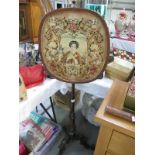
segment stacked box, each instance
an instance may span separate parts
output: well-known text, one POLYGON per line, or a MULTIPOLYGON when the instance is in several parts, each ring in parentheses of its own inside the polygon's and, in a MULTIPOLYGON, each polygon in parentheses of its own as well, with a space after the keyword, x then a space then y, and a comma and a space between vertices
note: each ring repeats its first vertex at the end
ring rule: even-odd
POLYGON ((57 124, 56 125, 58 128, 58 132, 57 130, 56 134, 52 135, 54 136, 48 140, 48 141, 40 150, 33 152, 33 155, 46 155, 53 146, 57 141, 59 137, 61 132, 62 132, 61 126, 57 124))
MULTIPOLYGON (((53 95, 53 97, 54 103, 58 106, 62 107, 69 111, 70 111, 71 101, 72 94, 71 91, 69 91, 65 94, 63 94, 59 91, 57 92, 53 95)), ((80 91, 79 90, 75 90, 75 103, 77 104, 80 98, 80 91)))
POLYGON ((20 121, 19 132, 19 136, 20 142, 22 142, 29 150, 29 151, 33 152, 33 155, 45 155, 48 151, 54 144, 59 135, 62 130, 61 131, 61 126, 57 124, 54 122, 52 122, 48 119, 32 111, 29 116, 28 118, 21 122, 20 121))
POLYGON ((112 79, 118 79, 123 81, 127 81, 132 71, 132 69, 119 64, 116 62, 112 62, 108 64, 106 69, 106 73, 105 71, 107 77, 111 78, 112 79))

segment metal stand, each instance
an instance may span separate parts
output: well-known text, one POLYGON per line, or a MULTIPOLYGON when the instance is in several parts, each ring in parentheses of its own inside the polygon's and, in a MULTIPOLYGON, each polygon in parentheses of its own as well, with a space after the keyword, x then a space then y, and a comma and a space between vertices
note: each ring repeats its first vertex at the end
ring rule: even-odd
POLYGON ((78 134, 76 129, 75 118, 76 120, 75 111, 75 85, 76 84, 72 83, 72 90, 71 105, 70 115, 69 115, 71 122, 71 127, 68 131, 65 127, 64 130, 65 134, 66 132, 66 137, 64 138, 59 146, 59 151, 58 155, 62 155, 64 150, 65 150, 66 146, 70 141, 79 140, 80 140, 80 143, 85 146, 85 148, 93 150, 95 149, 95 148, 94 144, 93 146, 91 146, 88 144, 87 143, 87 138, 83 136, 78 134))
MULTIPOLYGON (((48 111, 48 109, 46 109, 44 105, 41 103, 40 104, 40 105, 44 111, 49 117, 51 120, 51 121, 55 121, 53 122, 57 123, 56 114, 55 116, 55 111, 52 99, 52 97, 50 97, 50 101, 53 114, 53 118, 48 111)), ((36 110, 38 113, 38 108, 36 106, 36 110)))
POLYGON ((73 82, 72 87, 72 91, 71 104, 70 116, 71 124, 71 129, 70 134, 71 136, 75 136, 76 132, 75 118, 75 85, 73 82))
POLYGON ((42 103, 40 103, 40 105, 43 109, 47 115, 48 115, 51 120, 51 121, 55 121, 49 113, 47 109, 46 109, 42 103))

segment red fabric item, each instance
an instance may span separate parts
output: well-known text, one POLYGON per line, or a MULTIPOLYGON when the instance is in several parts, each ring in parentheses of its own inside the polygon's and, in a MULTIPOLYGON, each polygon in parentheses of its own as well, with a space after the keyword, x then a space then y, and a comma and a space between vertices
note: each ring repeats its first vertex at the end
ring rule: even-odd
POLYGON ((42 64, 38 64, 33 66, 28 67, 22 66, 19 67, 19 71, 21 75, 23 78, 26 88, 30 88, 36 86, 40 84, 44 81, 45 77, 45 74, 44 69, 42 64))
POLYGON ((29 153, 29 152, 25 146, 25 145, 21 143, 19 146, 19 155, 28 155, 29 153))

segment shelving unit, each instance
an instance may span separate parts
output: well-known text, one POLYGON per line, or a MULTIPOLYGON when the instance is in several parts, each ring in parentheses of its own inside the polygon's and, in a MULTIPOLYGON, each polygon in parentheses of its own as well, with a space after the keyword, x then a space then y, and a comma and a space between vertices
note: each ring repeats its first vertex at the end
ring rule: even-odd
POLYGON ((52 10, 52 5, 49 0, 20 0, 19 3, 19 26, 20 24, 19 31, 19 41, 30 41, 34 43, 38 43, 38 36, 40 23, 44 15, 51 10, 52 10))

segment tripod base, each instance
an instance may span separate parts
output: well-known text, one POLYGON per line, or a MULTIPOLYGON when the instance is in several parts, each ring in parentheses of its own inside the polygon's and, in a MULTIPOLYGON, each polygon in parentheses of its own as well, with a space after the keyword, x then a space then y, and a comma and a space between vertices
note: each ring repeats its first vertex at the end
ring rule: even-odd
POLYGON ((80 141, 81 146, 82 145, 87 149, 91 150, 95 150, 95 145, 89 145, 87 142, 87 138, 81 135, 76 133, 70 132, 67 131, 65 127, 64 129, 66 136, 62 141, 60 145, 59 146, 59 151, 58 155, 63 155, 63 151, 65 150, 67 145, 71 142, 76 141, 80 141))
POLYGON ((64 138, 59 146, 59 155, 63 155, 62 154, 65 149, 66 145, 70 143, 72 141, 74 141, 79 140, 82 145, 87 149, 89 149, 94 150, 95 148, 94 144, 93 146, 90 146, 87 142, 87 138, 77 133, 75 121, 76 116, 75 118, 75 85, 76 84, 72 83, 72 90, 71 105, 70 116, 69 114, 71 126, 70 130, 67 130, 64 126, 64 131, 66 135, 66 137, 64 138))

